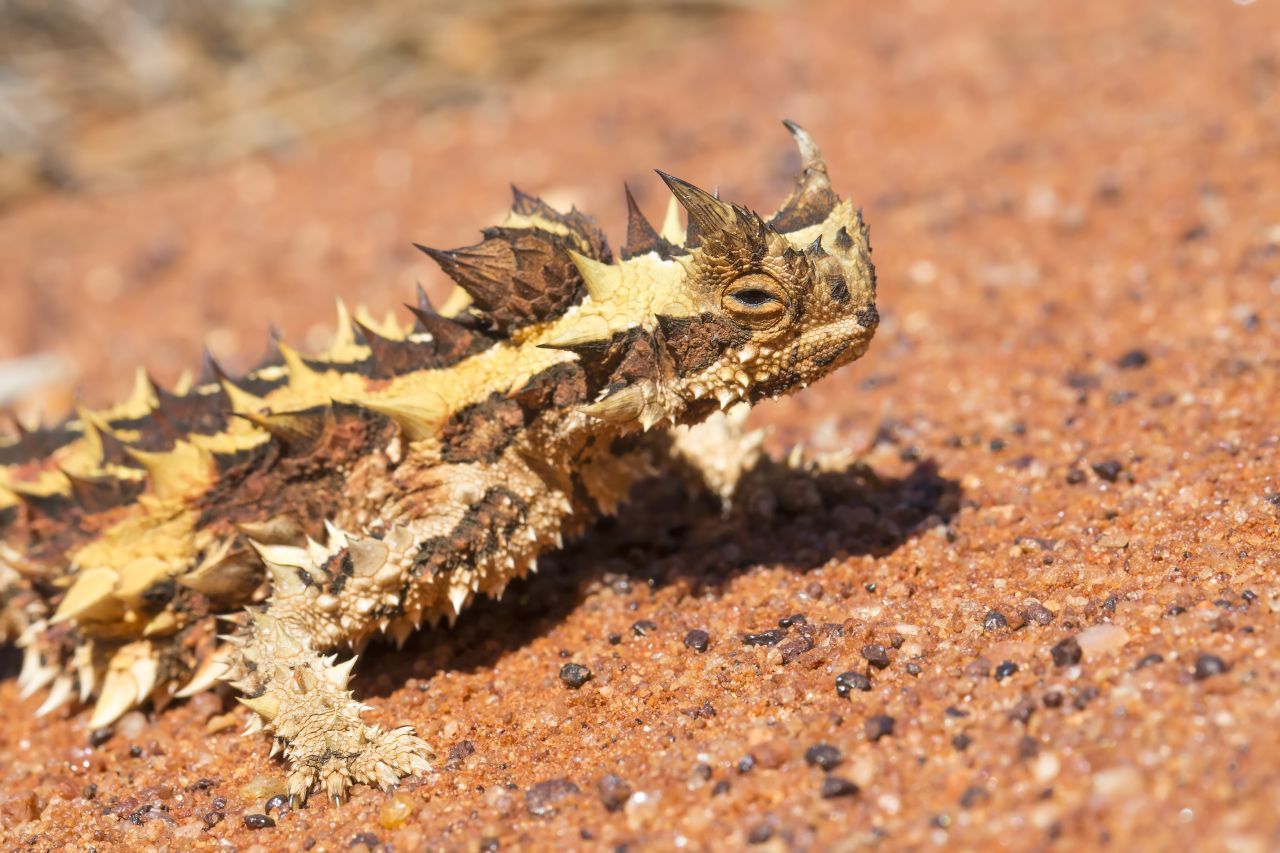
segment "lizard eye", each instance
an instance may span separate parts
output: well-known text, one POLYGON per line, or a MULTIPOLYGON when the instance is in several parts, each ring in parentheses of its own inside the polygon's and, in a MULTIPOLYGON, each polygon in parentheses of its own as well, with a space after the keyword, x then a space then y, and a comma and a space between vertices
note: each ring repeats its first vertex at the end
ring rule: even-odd
POLYGON ((757 273, 744 276, 734 281, 724 292, 722 299, 722 308, 740 323, 754 329, 765 329, 778 323, 789 311, 785 292, 775 280, 767 275, 757 273))

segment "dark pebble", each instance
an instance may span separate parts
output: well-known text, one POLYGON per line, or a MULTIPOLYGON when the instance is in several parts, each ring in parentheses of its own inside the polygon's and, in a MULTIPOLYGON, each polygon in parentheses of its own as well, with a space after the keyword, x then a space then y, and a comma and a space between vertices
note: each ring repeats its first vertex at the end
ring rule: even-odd
POLYGON ((1148 365, 1150 361, 1150 357, 1144 350, 1138 349, 1133 349, 1123 354, 1116 362, 1117 366, 1122 369, 1136 369, 1144 367, 1148 365))
POLYGON ((705 652, 709 645, 709 633, 701 629, 694 629, 687 632, 684 638, 684 645, 689 648, 694 650, 699 653, 705 652))
POLYGON ((918 676, 922 671, 920 666, 913 662, 906 663, 905 669, 908 674, 912 676, 918 676))
POLYGON ((1073 707, 1077 710, 1083 710, 1088 704, 1099 696, 1100 692, 1098 688, 1092 685, 1088 685, 1077 690, 1072 701, 1073 707))
POLYGON ((749 755, 740 760, 737 765, 737 771, 741 774, 745 774, 751 772, 754 768, 756 764, 755 758, 749 755))
POLYGON ((211 803, 212 808, 216 810, 224 810, 227 806, 227 801, 225 797, 219 796, 218 797, 214 797, 211 803))
POLYGON ((607 642, 611 645, 619 645, 622 641, 622 635, 619 633, 613 632, 615 633, 610 633, 607 637, 607 642))
POLYGON ((1036 706, 1034 701, 1029 698, 1024 698, 1014 705, 1009 714, 1009 718, 1013 721, 1026 725, 1034 713, 1036 706))
POLYGON ((749 832, 746 839, 749 844, 762 844, 768 841, 773 837, 774 829, 771 823, 765 822, 755 825, 749 832))
POLYGON ((1067 470, 1064 480, 1068 485, 1078 485, 1086 481, 1086 475, 1079 468, 1073 467, 1067 470))
POLYGON ((970 712, 955 706, 949 706, 945 709, 945 713, 948 717, 957 718, 966 718, 971 716, 970 712))
POLYGON ((534 816, 547 816, 556 814, 556 804, 565 799, 577 795, 581 791, 574 783, 566 779, 553 779, 537 783, 529 788, 525 794, 525 802, 527 811, 534 816))
POLYGON ((1167 608, 1164 615, 1167 617, 1174 617, 1182 614, 1186 612, 1186 608, 1180 605, 1172 605, 1167 608))
POLYGON ((274 810, 278 812, 282 812, 289 808, 289 798, 284 795, 275 795, 268 800, 264 807, 264 813, 269 814, 274 810))
POLYGON ((877 589, 877 583, 871 582, 864 585, 864 589, 869 593, 875 593, 877 589))
POLYGON ((450 747, 447 756, 448 762, 452 764, 459 764, 471 755, 475 753, 475 745, 469 740, 464 740, 450 747))
POLYGON ((1005 616, 998 611, 991 610, 984 616, 983 623, 983 629, 986 631, 993 631, 1008 629, 1008 622, 1005 616))
POLYGON ((837 675, 835 682, 837 696, 846 697, 854 690, 866 692, 871 690, 871 680, 864 674, 857 672, 849 671, 837 675))
POLYGON ((891 659, 887 651, 883 645, 877 644, 868 644, 863 647, 861 651, 862 656, 867 660, 870 665, 878 669, 885 669, 890 665, 891 659))
POLYGON ((605 774, 597 784, 597 793, 606 810, 612 812, 617 811, 623 807, 632 794, 632 788, 625 780, 615 774, 605 774))
POLYGON ((785 637, 785 630, 776 628, 757 633, 747 634, 743 636, 742 641, 745 645, 766 646, 772 646, 782 641, 785 637))
POLYGON ((143 756, 143 750, 141 746, 137 745, 131 745, 129 751, 131 757, 136 758, 143 756))
POLYGON ((867 719, 864 727, 867 739, 873 742, 887 736, 894 735, 895 720, 892 716, 886 715, 876 715, 867 719))
POLYGON ((1116 482, 1123 469, 1123 465, 1117 460, 1113 459, 1109 459, 1091 465, 1092 470, 1102 479, 1110 483, 1116 482))
POLYGON ((781 628, 789 628, 794 625, 803 624, 807 624, 807 619, 805 615, 800 613, 796 613, 779 620, 778 625, 781 628))
POLYGON ((114 734, 114 729, 110 725, 93 730, 90 734, 89 739, 90 744, 95 747, 100 746, 111 738, 114 734))
POLYGON ((1082 658, 1082 649, 1074 636, 1062 640, 1051 649, 1051 657, 1056 666, 1063 667, 1078 664, 1082 658))
POLYGON ((218 811, 211 811, 204 814, 202 819, 206 828, 211 828, 215 826, 225 818, 225 813, 218 811))
POLYGON ((378 836, 371 832, 363 832, 353 835, 348 844, 348 848, 354 848, 358 846, 363 846, 370 850, 372 850, 379 846, 381 842, 378 836))
POLYGON ((982 802, 989 800, 990 796, 986 789, 975 785, 968 788, 963 792, 958 802, 962 808, 969 809, 982 802))
POLYGON ((261 829, 273 827, 276 825, 274 820, 266 814, 246 814, 243 818, 244 826, 250 829, 261 829))
POLYGON ((1153 653, 1145 656, 1139 660, 1135 666, 1135 669, 1142 669, 1152 665, 1162 663, 1164 659, 1162 655, 1158 653, 1153 653))
POLYGON ((657 630, 658 626, 655 622, 646 619, 635 622, 632 626, 632 631, 637 636, 644 636, 652 632, 657 630))
POLYGON ((1200 654, 1195 661, 1194 675, 1197 680, 1201 680, 1226 673, 1229 669, 1228 664, 1220 657, 1210 654, 1200 654))
POLYGON ((497 853, 501 848, 499 839, 490 836, 481 839, 479 843, 479 848, 480 853, 497 853))
POLYGON ((1056 690, 1052 690, 1045 693, 1042 699, 1044 706, 1050 708, 1058 708, 1062 706, 1065 700, 1065 695, 1060 691, 1056 690))
POLYGON ((859 787, 850 780, 839 776, 829 775, 822 780, 820 791, 821 798, 830 799, 855 795, 859 793, 859 787))
POLYGON ((806 764, 819 767, 824 770, 830 771, 841 763, 843 756, 839 749, 829 744, 822 743, 811 746, 805 753, 806 764))
POLYGON ((728 793, 731 788, 731 783, 726 779, 721 779, 714 784, 711 790, 711 797, 720 796, 728 793))
POLYGON ((1032 602, 1027 604, 1023 610, 1023 615, 1026 620, 1041 626, 1046 626, 1052 623, 1055 618, 1055 614, 1043 605, 1038 602, 1032 602))
POLYGON ((1025 734, 1019 741, 1018 751, 1019 757, 1025 760, 1033 758, 1039 753, 1039 742, 1034 738, 1025 734))
POLYGON ((965 733, 959 733, 954 735, 951 741, 954 748, 959 751, 965 751, 972 743, 972 737, 965 733))
POLYGON ((1251 590, 1247 589, 1241 593, 1241 597, 1248 603, 1251 604, 1257 601, 1258 597, 1256 593, 1251 590))
POLYGON ((784 664, 790 663, 806 652, 812 650, 815 646, 811 631, 806 634, 802 634, 782 644, 778 648, 784 664))
POLYGON ((562 666, 559 675, 562 682, 571 689, 578 689, 593 677, 591 670, 583 665, 575 663, 570 663, 562 666))
POLYGON ((995 668, 994 677, 997 682, 1001 681, 1017 672, 1019 668, 1016 663, 1009 661, 1004 661, 995 668))

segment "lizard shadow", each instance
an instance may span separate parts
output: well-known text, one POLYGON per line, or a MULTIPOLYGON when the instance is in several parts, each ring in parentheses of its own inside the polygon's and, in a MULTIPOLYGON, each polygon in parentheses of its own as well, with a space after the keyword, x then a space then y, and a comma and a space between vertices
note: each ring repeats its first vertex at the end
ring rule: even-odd
POLYGON ((401 652, 377 643, 369 648, 361 665, 364 695, 383 696, 416 677, 421 685, 439 671, 471 671, 491 668, 501 657, 523 647, 546 633, 603 588, 625 596, 645 587, 655 589, 675 583, 686 584, 690 595, 716 594, 730 580, 759 566, 782 566, 801 574, 837 558, 887 555, 911 539, 937 527, 943 531, 962 503, 959 482, 941 476, 934 461, 922 460, 903 478, 881 477, 865 464, 855 463, 837 470, 793 469, 766 458, 740 481, 734 510, 726 514, 715 496, 689 489, 681 476, 668 476, 640 483, 620 516, 599 521, 562 550, 541 559, 539 573, 511 584, 501 600, 481 599, 468 608, 453 626, 418 631, 401 652))

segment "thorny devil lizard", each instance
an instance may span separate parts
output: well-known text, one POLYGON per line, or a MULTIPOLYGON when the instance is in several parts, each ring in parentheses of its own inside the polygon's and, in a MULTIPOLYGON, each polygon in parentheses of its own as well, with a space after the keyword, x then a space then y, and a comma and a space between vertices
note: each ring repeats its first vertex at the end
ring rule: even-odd
POLYGON ((242 378, 232 380, 208 359, 205 379, 179 393, 142 382, 128 402, 0 441, 0 632, 23 648, 22 694, 49 690, 38 713, 96 697, 89 726, 104 727, 141 702, 164 703, 229 681, 253 714, 248 730, 266 730, 289 764, 288 790, 296 801, 319 788, 337 799, 355 782, 391 787, 404 775, 427 770, 428 746, 411 728, 369 725, 347 685, 355 657, 338 658, 381 634, 401 643, 422 623, 454 618, 477 595, 495 596, 535 568, 536 558, 619 506, 633 484, 675 461, 703 467, 713 489, 731 492, 733 473, 706 463, 695 427, 725 409, 794 391, 863 355, 877 326, 874 273, 861 212, 833 192, 820 153, 804 130, 787 121, 804 161, 797 185, 769 219, 660 172, 673 197, 661 232, 644 220, 628 190, 627 242, 616 260, 592 220, 575 210, 564 214, 518 191, 510 214, 473 246, 450 251, 426 250, 461 288, 439 313, 422 300, 411 329, 358 323, 321 356, 307 357, 280 343, 274 356, 242 378), (680 228, 676 202, 687 212, 687 228, 680 228))

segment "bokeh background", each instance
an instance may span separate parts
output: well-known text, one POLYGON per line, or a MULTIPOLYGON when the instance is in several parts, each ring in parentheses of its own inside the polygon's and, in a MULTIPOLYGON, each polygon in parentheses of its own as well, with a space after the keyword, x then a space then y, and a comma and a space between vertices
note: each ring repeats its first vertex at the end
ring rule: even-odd
POLYGON ((799 395, 756 410, 774 448, 851 453, 861 461, 852 478, 783 494, 747 523, 665 487, 621 524, 604 523, 497 604, 482 602, 452 630, 425 631, 400 655, 371 650, 355 683, 383 723, 411 722, 441 751, 441 764, 393 797, 363 788, 341 809, 319 801, 258 835, 241 824, 281 773, 262 743, 238 738, 235 704, 210 698, 145 715, 91 751, 82 710, 37 723, 9 680, 0 682, 0 822, 17 842, 108 849, 212 846, 389 845, 396 849, 925 849, 1280 850, 1280 750, 1280 209, 1280 5, 1270 0, 808 0, 471 0, 6 1, 0 4, 0 409, 56 418, 78 398, 102 406, 128 392, 139 364, 165 384, 196 368, 205 345, 231 371, 256 362, 273 322, 296 347, 322 348, 333 333, 335 297, 381 316, 413 298, 415 282, 440 299, 450 284, 410 243, 464 246, 507 208, 510 184, 591 213, 621 242, 624 180, 653 218, 666 206, 654 166, 768 211, 785 195, 799 161, 779 119, 801 122, 825 150, 836 190, 864 206, 879 269, 881 325, 868 357, 799 395), (798 613, 781 646, 746 646, 740 639, 798 613), (567 691, 556 675, 570 658, 595 674, 580 691, 567 691), (834 767, 804 758, 819 743, 838 749, 834 767), (860 791, 823 796, 828 770, 860 791), (690 628, 711 634, 705 655, 683 644, 690 628), (864 675, 867 689, 836 691, 837 674, 864 675), (225 797, 223 822, 205 829, 212 796, 225 797))

